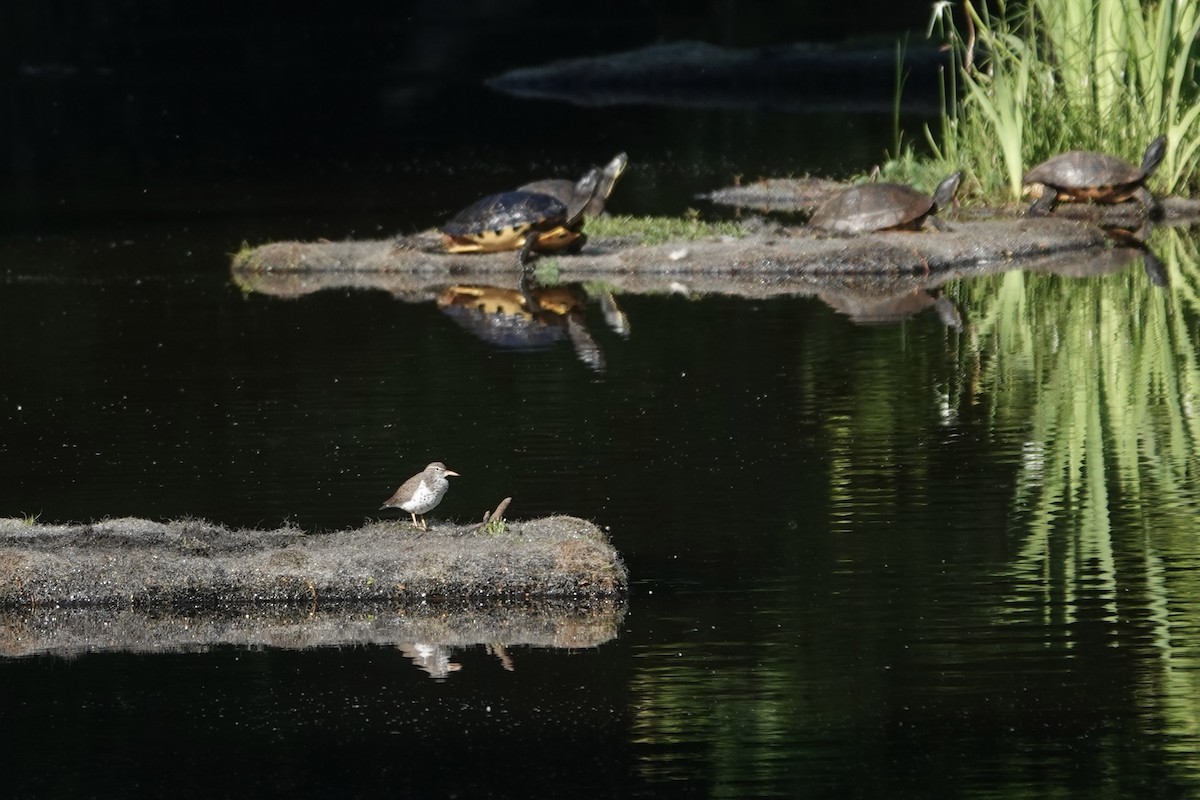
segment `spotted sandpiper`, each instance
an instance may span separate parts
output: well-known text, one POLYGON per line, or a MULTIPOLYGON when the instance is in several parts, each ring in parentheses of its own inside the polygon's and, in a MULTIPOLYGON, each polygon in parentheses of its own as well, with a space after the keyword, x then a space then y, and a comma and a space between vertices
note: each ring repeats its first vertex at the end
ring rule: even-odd
POLYGON ((398 508, 411 513, 414 525, 422 530, 427 530, 427 525, 423 515, 435 508, 440 502, 449 488, 448 476, 459 476, 459 473, 450 470, 441 462, 432 462, 422 472, 406 480, 383 505, 380 510, 391 508, 398 508))

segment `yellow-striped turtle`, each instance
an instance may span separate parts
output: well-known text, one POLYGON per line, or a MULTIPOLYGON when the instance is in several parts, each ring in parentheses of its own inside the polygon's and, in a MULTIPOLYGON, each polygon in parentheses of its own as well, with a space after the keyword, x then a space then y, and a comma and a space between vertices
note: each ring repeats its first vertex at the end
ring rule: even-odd
POLYGON ((939 184, 932 198, 907 185, 890 183, 870 183, 853 186, 835 193, 818 208, 808 222, 813 226, 834 232, 850 234, 887 230, 919 230, 928 219, 936 228, 938 224, 932 215, 952 203, 963 175, 961 171, 953 174, 939 184))
POLYGON ((529 251, 546 252, 568 251, 576 253, 586 240, 582 231, 584 212, 597 190, 601 174, 600 169, 593 169, 574 184, 571 200, 567 204, 550 194, 519 189, 485 197, 459 212, 441 227, 445 249, 453 253, 491 252, 522 250, 522 261, 529 251))
POLYGON ((1161 212, 1158 202, 1144 185, 1157 168, 1165 155, 1167 140, 1165 136, 1159 136, 1146 147, 1140 168, 1114 156, 1094 151, 1071 151, 1054 156, 1029 170, 1023 178, 1024 193, 1036 198, 1029 210, 1030 215, 1047 215, 1059 201, 1091 201, 1096 203, 1113 204, 1134 200, 1141 204, 1148 216, 1157 217, 1161 212))

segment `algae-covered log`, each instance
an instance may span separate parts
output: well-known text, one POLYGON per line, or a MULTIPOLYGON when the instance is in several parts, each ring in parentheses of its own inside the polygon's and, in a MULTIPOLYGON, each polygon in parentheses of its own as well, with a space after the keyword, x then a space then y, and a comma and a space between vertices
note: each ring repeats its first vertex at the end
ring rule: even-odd
MULTIPOLYGON (((1110 244, 1096 226, 1064 219, 1051 218, 977 222, 952 221, 946 232, 886 232, 843 238, 821 235, 806 227, 765 228, 729 235, 674 240, 656 244, 643 244, 636 237, 590 238, 581 253, 554 259, 562 279, 584 281, 628 274, 688 276, 721 274, 737 276, 752 275, 768 280, 817 275, 909 275, 961 269, 987 263, 1005 263, 1063 253, 1103 250, 1110 244)), ((267 244, 236 254, 232 266, 234 273, 410 273, 432 281, 470 274, 520 275, 516 253, 450 254, 438 249, 435 235, 427 233, 395 240, 342 242, 280 242, 267 244)))
POLYGON ((418 602, 432 598, 568 598, 617 596, 627 589, 626 569, 606 536, 592 522, 560 516, 524 522, 506 522, 502 533, 444 524, 425 534, 402 522, 373 523, 359 529, 310 536, 292 528, 274 531, 233 530, 201 521, 153 522, 140 519, 120 519, 81 525, 39 525, 16 519, 0 519, 0 606, 103 606, 107 607, 208 606, 248 603, 418 602))

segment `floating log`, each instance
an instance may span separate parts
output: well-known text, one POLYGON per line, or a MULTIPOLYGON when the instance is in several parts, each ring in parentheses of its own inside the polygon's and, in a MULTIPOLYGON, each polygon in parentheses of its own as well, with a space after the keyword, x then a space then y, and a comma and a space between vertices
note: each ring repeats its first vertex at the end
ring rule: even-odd
POLYGON ((74 525, 42 525, 19 519, 0 519, 0 607, 216 608, 228 605, 290 603, 316 609, 332 603, 375 602, 409 604, 439 600, 619 597, 628 589, 627 569, 603 532, 590 522, 565 515, 480 528, 442 524, 423 534, 407 522, 379 522, 354 530, 309 535, 297 529, 233 530, 203 521, 187 520, 162 523, 133 518, 74 525))
MULTIPOLYGON (((845 188, 847 184, 811 177, 770 178, 724 187, 699 195, 699 199, 703 199, 719 205, 765 212, 811 212, 834 193, 845 188)), ((1105 225, 1128 224, 1135 228, 1141 224, 1144 210, 1139 203, 1129 202, 1116 204, 1064 203, 1057 204, 1053 213, 1058 218, 1079 220, 1105 225)), ((1195 222, 1200 216, 1200 200, 1180 197, 1160 198, 1164 222, 1195 222)), ((1026 202, 1002 207, 963 209, 963 218, 982 220, 1002 217, 1014 218, 1026 212, 1030 204, 1026 202)))
MULTIPOLYGON (((702 108, 764 108, 810 112, 815 109, 894 111, 897 53, 892 46, 857 49, 803 43, 744 49, 723 47, 707 43, 684 41, 653 45, 625 52, 572 59, 512 70, 487 81, 488 87, 520 97, 543 98, 589 106, 642 104, 702 108)), ((935 112, 942 109, 939 97, 940 73, 947 64, 946 54, 931 46, 909 46, 904 54, 905 88, 902 105, 908 111, 935 112)))
MULTIPOLYGON (((1057 217, 1013 220, 952 222, 950 231, 882 232, 846 238, 819 234, 806 227, 780 227, 748 232, 742 236, 718 236, 646 245, 634 238, 591 238, 580 254, 554 257, 561 280, 587 281, 625 275, 687 276, 718 275, 777 281, 806 276, 924 275, 991 264, 1006 264, 1058 254, 1103 250, 1111 243, 1096 226, 1057 217)), ((242 251, 233 258, 233 273, 356 274, 405 273, 420 277, 425 285, 489 274, 506 277, 514 285, 521 270, 515 253, 449 254, 440 249, 435 231, 391 240, 332 242, 275 242, 242 251)))

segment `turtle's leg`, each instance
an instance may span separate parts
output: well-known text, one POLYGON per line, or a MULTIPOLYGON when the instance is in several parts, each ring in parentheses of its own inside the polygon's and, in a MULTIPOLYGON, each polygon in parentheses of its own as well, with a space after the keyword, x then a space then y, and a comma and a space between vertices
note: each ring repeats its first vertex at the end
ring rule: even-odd
POLYGON ((1057 200, 1058 192, 1054 187, 1043 185, 1041 194, 1030 207, 1028 211, 1028 216, 1044 216, 1049 214, 1053 208, 1057 200))
POLYGON ((1133 199, 1141 204, 1148 218, 1156 220, 1162 219, 1163 215, 1162 207, 1150 191, 1143 186, 1139 186, 1132 194, 1133 199))
POLYGON ((518 256, 518 263, 523 266, 530 262, 532 253, 537 240, 537 235, 532 232, 526 235, 524 242, 519 251, 518 256))
POLYGON ((518 284, 518 288, 524 299, 528 311, 533 314, 537 314, 542 311, 542 307, 532 292, 532 281, 533 277, 532 270, 527 267, 523 267, 522 274, 518 284))
POLYGON ((935 214, 931 214, 923 221, 937 231, 942 232, 947 232, 953 229, 943 220, 935 214))

